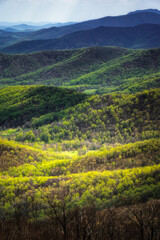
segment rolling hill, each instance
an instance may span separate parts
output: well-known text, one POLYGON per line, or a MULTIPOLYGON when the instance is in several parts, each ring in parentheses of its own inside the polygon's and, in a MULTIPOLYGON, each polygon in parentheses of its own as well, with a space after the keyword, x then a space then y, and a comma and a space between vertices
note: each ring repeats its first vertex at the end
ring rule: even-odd
MULTIPOLYGON (((94 209, 96 216, 104 211, 118 210, 119 215, 126 207, 128 212, 132 207, 132 203, 138 209, 138 204, 143 203, 147 206, 151 204, 151 209, 155 206, 148 201, 160 198, 159 192, 160 180, 159 176, 160 170, 159 109, 160 93, 158 89, 145 91, 141 93, 128 95, 124 94, 110 94, 90 96, 59 88, 40 86, 10 87, 1 89, 1 114, 6 120, 1 119, 1 127, 0 150, 0 186, 2 190, 0 197, 1 208, 0 225, 4 219, 17 219, 10 228, 20 225, 19 221, 24 223, 24 215, 27 222, 31 220, 30 227, 37 223, 41 226, 41 220, 44 228, 48 226, 50 219, 55 221, 62 216, 62 207, 68 216, 74 216, 74 211, 83 212, 94 209), (52 212, 53 208, 59 213, 55 217, 52 212), (67 101, 70 96, 71 104, 67 101), (60 106, 63 99, 65 104, 60 106), (77 103, 72 100, 78 98, 77 103), (61 102, 57 100, 60 95, 61 102), (9 126, 15 127, 9 130, 9 126)), ((8 232, 2 231, 3 235, 11 236, 8 232)), ((62 239, 64 233, 60 230, 61 234, 58 239, 62 239)), ((141 214, 145 211, 140 207, 141 214)), ((60 228, 58 223, 56 230, 60 228)), ((125 211, 125 220, 127 215, 125 211)))
POLYGON ((28 34, 29 33, 23 32, 16 32, 11 30, 11 31, 0 30, 0 49, 2 49, 2 48, 16 43, 23 40, 28 34))
POLYGON ((116 142, 123 143, 157 137, 159 133, 159 104, 160 94, 159 90, 145 90, 144 92, 133 95, 119 94, 114 94, 98 96, 99 95, 92 96, 86 95, 78 92, 55 87, 39 86, 19 86, 13 87, 2 88, 0 91, 1 96, 0 115, 0 123, 3 128, 16 127, 23 127, 23 132, 21 128, 16 132, 12 134, 16 136, 17 141, 23 141, 27 140, 33 142, 39 139, 49 142, 49 139, 55 142, 59 142, 67 140, 72 140, 81 139, 81 141, 87 140, 91 142, 95 140, 99 143, 112 143, 116 142), (33 133, 27 132, 33 129, 33 133))
POLYGON ((1 61, 1 75, 0 84, 1 86, 12 85, 39 85, 43 84, 46 85, 61 86, 69 88, 78 89, 82 91, 105 93, 106 92, 124 91, 129 93, 141 91, 146 89, 159 87, 160 56, 159 49, 139 50, 131 50, 115 47, 93 47, 75 50, 51 51, 47 51, 29 54, 19 55, 13 55, 1 54, 0 63, 1 61))
POLYGON ((32 54, 9 55, 5 54, 0 54, 0 75, 1 79, 4 78, 16 77, 20 75, 35 71, 43 67, 47 67, 48 66, 53 65, 66 60, 72 57, 76 52, 77 51, 42 51, 44 52, 40 52, 32 54))
POLYGON ((128 49, 132 48, 147 48, 153 46, 159 46, 160 28, 160 16, 158 10, 148 9, 117 17, 109 17, 61 27, 55 27, 25 35, 21 33, 0 31, 0 40, 3 45, 8 37, 5 45, 28 38, 28 42, 23 42, 7 48, 11 52, 33 52, 22 54, 14 54, 0 53, 0 235, 2 240, 29 240, 53 239, 62 240, 160 240, 160 234, 160 104, 160 48, 144 49, 128 49), (35 39, 41 36, 45 39, 29 41, 30 37, 35 39), (51 47, 60 49, 54 50, 39 51, 51 47), (54 36, 60 36, 56 39, 46 39, 54 36), (116 46, 94 46, 103 44, 116 46), (84 48, 78 48, 82 46, 91 46, 84 48))
POLYGON ((8 123, 10 125, 11 121, 15 125, 19 126, 30 121, 33 117, 40 116, 46 113, 53 112, 51 111, 58 112, 61 110, 77 104, 85 99, 85 94, 71 90, 64 89, 52 87, 38 86, 39 87, 33 86, 23 87, 16 87, 0 88, 0 100, 1 104, 0 111, 0 122, 1 126, 8 123))
MULTIPOLYGON (((101 240, 104 233, 102 223, 108 226, 116 217, 116 226, 121 226, 121 230, 115 240, 119 239, 120 234, 127 239, 132 231, 126 232, 129 218, 130 229, 134 230, 134 240, 138 239, 139 229, 135 228, 135 214, 143 217, 143 223, 148 224, 148 217, 153 223, 148 230, 149 234, 154 232, 157 240, 159 230, 160 168, 160 108, 160 89, 147 90, 134 94, 128 94, 116 93, 90 96, 76 91, 50 86, 12 86, 0 89, 0 123, 1 127, 0 136, 0 222, 2 239, 7 237, 15 240, 21 237, 26 240, 30 237, 36 239, 37 234, 42 240, 46 233, 49 238, 64 239, 63 224, 67 218, 66 228, 68 239, 78 239, 75 230, 75 225, 84 230, 88 229, 89 224, 93 234, 102 234, 96 239, 101 240), (77 221, 77 216, 82 217, 82 222, 77 221), (22 237, 22 228, 25 232, 22 237)), ((128 58, 133 53, 143 59, 143 63, 139 60, 138 64, 141 69, 145 65, 154 68, 158 67, 157 61, 150 62, 148 56, 155 59, 158 50, 132 52, 124 49, 119 49, 120 58, 128 58), (144 60, 147 55, 146 62, 144 60)), ((117 55, 117 49, 105 49, 113 54, 117 55)), ((144 230, 144 237, 148 236, 144 230)), ((110 232, 106 232, 107 236, 107 240, 110 232)), ((117 60, 113 58, 111 62, 117 60)), ((103 47, 99 50, 104 51, 103 47)))
MULTIPOLYGON (((38 69, 42 69, 44 67, 57 67, 61 66, 62 70, 64 64, 69 64, 71 69, 72 63, 76 67, 77 62, 77 67, 81 67, 81 73, 85 72, 84 70, 85 68, 87 72, 87 67, 98 64, 102 64, 106 62, 129 54, 134 51, 117 47, 94 47, 90 48, 85 48, 74 50, 60 50, 46 51, 28 54, 22 54, 16 55, 0 54, 1 71, 0 73, 2 78, 18 77, 19 75, 23 75, 32 72, 33 67, 33 72, 38 69), (82 70, 83 67, 83 72, 82 70)), ((78 71, 73 69, 71 70, 76 72, 78 71)), ((67 75, 67 71, 65 74, 67 75)))

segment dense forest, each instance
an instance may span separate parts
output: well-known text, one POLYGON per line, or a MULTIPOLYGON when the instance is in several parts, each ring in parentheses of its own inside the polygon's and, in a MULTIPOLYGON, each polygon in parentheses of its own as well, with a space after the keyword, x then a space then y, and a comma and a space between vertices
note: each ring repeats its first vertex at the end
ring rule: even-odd
POLYGON ((86 93, 99 94, 115 92, 134 93, 152 88, 159 88, 160 68, 160 49, 138 50, 131 50, 115 47, 93 47, 89 48, 74 50, 48 51, 36 53, 28 54, 14 55, 0 54, 0 86, 21 85, 49 85, 75 89, 86 93))
POLYGON ((30 240, 52 239, 57 240, 129 240, 159 240, 160 236, 159 226, 160 222, 160 109, 159 71, 160 67, 159 49, 141 50, 128 50, 120 48, 97 47, 85 49, 58 51, 50 51, 21 55, 0 55, 1 78, 0 83, 0 235, 2 240, 15 240, 19 239, 30 240))

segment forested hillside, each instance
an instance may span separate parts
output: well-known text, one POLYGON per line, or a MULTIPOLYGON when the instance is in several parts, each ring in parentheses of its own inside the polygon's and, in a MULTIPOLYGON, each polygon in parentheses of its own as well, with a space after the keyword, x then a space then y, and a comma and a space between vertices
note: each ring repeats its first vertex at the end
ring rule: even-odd
POLYGON ((63 140, 70 140, 77 139, 93 141, 98 141, 98 143, 108 142, 109 143, 120 142, 124 143, 141 139, 149 138, 158 136, 160 116, 160 111, 159 107, 160 101, 160 90, 151 90, 142 92, 135 95, 117 94, 107 95, 107 94, 100 96, 96 95, 91 97, 88 95, 73 91, 51 87, 39 86, 27 87, 10 87, 1 89, 1 113, 0 118, 1 126, 6 127, 16 127, 20 126, 23 127, 16 132, 16 140, 23 141, 28 140, 32 142, 36 141, 36 139, 42 139, 46 142, 52 140, 55 142, 63 140), (32 135, 30 132, 30 128, 32 128, 32 135), (29 133, 31 134, 30 139, 29 138, 29 133))
MULTIPOLYGON (((150 224, 145 216, 154 216, 158 219, 152 222, 152 229, 143 230, 143 235, 147 236, 154 232, 156 240, 159 233, 158 228, 159 220, 158 215, 160 192, 160 142, 159 138, 160 134, 160 89, 153 89, 134 94, 116 93, 90 96, 79 92, 62 88, 45 86, 13 86, 0 89, 0 122, 1 126, 0 153, 0 222, 2 239, 7 236, 12 239, 17 239, 24 230, 23 238, 26 239, 32 232, 32 238, 36 239, 35 233, 41 239, 45 236, 61 239, 82 239, 82 231, 87 231, 89 224, 92 231, 91 239, 95 239, 95 235, 99 231, 98 239, 102 239, 103 233, 102 224, 113 226, 114 239, 118 240, 119 234, 123 233, 122 239, 126 240, 131 233, 124 230, 127 224, 135 231, 134 240, 139 236, 139 229, 134 226, 135 221, 134 214, 142 214, 144 224, 150 224), (121 233, 112 225, 115 218, 121 228, 121 233), (79 226, 76 234, 72 221, 79 226), (106 222, 108 215, 111 222, 106 222), (59 233, 54 232, 55 227, 59 233), (9 226, 10 231, 6 231, 9 226)), ((110 236, 110 231, 106 230, 105 237, 110 236)), ((87 238, 91 235, 86 233, 87 238)))
POLYGON ((13 87, 3 88, 0 89, 0 122, 1 126, 7 125, 10 126, 20 126, 29 122, 34 117, 40 117, 40 116, 48 113, 53 112, 58 114, 60 111, 75 105, 81 102, 85 99, 85 94, 71 90, 63 89, 54 87, 36 86, 25 86, 17 87, 13 87))
MULTIPOLYGON (((48 69, 44 67, 50 66, 51 70, 55 66, 63 65, 61 69, 63 72, 63 74, 67 74, 63 68, 63 66, 69 62, 72 67, 72 71, 76 72, 76 63, 81 67, 82 74, 88 66, 106 62, 107 61, 120 57, 129 53, 131 51, 122 48, 96 47, 98 48, 78 49, 78 50, 46 51, 36 53, 28 54, 12 55, 2 54, 0 55, 1 71, 1 77, 4 78, 18 77, 19 75, 23 75, 34 71, 43 68, 47 70, 48 69)), ((46 78, 51 77, 46 74, 46 78)))
POLYGON ((121 206, 127 203, 142 202, 149 200, 151 198, 159 198, 159 165, 160 161, 159 157, 160 141, 151 139, 147 141, 106 149, 90 153, 84 156, 73 158, 65 158, 61 155, 57 156, 47 151, 35 150, 31 148, 18 145, 13 142, 10 143, 5 140, 1 140, 2 157, 1 166, 1 187, 4 189, 1 196, 1 201, 6 201, 5 205, 1 209, 1 218, 7 213, 14 216, 17 207, 20 206, 23 212, 25 209, 24 202, 28 199, 26 203, 30 205, 27 217, 33 217, 32 207, 38 202, 37 214, 44 215, 45 203, 45 196, 53 192, 62 191, 67 187, 71 194, 72 208, 76 205, 86 206, 92 199, 99 209, 111 206, 121 206), (7 166, 3 166, 3 161, 9 161, 10 154, 17 156, 7 171, 7 166), (20 157, 25 152, 26 159, 22 164, 20 157), (28 196, 33 196, 31 203, 28 196), (8 153, 8 157, 5 157, 5 152, 8 153), (31 155, 26 155, 29 150, 31 155), (148 161, 149 155, 152 158, 148 161), (17 155, 17 149, 20 153, 17 155))
POLYGON ((121 91, 119 92, 135 93, 147 89, 159 87, 159 72, 160 68, 159 49, 141 50, 130 50, 114 47, 94 47, 92 48, 87 48, 75 50, 57 51, 49 51, 24 55, 1 55, 1 75, 0 84, 1 86, 12 85, 39 85, 43 84, 46 85, 61 86, 76 89, 82 91, 86 91, 86 93, 107 93, 121 91))

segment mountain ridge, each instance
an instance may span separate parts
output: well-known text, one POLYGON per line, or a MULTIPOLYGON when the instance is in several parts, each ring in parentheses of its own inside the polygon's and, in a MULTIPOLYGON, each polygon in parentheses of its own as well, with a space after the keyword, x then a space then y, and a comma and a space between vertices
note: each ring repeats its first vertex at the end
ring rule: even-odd
POLYGON ((3 52, 10 53, 27 53, 37 51, 63 49, 73 49, 85 47, 104 46, 117 46, 127 48, 137 49, 144 48, 153 48, 160 47, 160 25, 154 24, 142 24, 137 26, 131 27, 107 27, 101 26, 97 28, 93 29, 75 32, 56 39, 42 40, 36 40, 20 42, 3 49, 3 52))
POLYGON ((35 32, 32 34, 28 35, 28 39, 32 40, 43 39, 52 39, 63 36, 70 33, 76 32, 82 30, 86 30, 96 28, 100 26, 111 27, 129 27, 134 26, 145 23, 158 24, 160 24, 160 16, 157 14, 149 12, 143 12, 141 13, 137 13, 130 15, 124 15, 112 17, 112 16, 100 18, 100 19, 91 20, 78 23, 68 26, 61 27, 57 29, 54 27, 47 30, 42 30, 35 32))
MULTIPOLYGON (((105 27, 132 27, 137 26, 143 24, 156 24, 160 25, 160 15, 154 12, 140 11, 141 12, 136 12, 132 14, 117 16, 112 16, 96 19, 85 21, 78 23, 69 23, 69 25, 62 26, 56 25, 52 27, 46 28, 41 29, 37 31, 36 30, 37 26, 34 27, 34 29, 31 29, 31 32, 18 32, 17 34, 12 32, 7 32, 6 41, 6 43, 0 45, 0 49, 2 50, 2 48, 24 41, 42 40, 57 39, 76 32, 89 30, 94 29, 95 29, 102 26, 105 27), (7 39, 7 37, 14 37, 14 40, 7 39)), ((25 26, 29 26, 27 25, 17 25, 21 27, 25 26)))
POLYGON ((128 13, 128 15, 137 13, 148 12, 159 14, 160 14, 160 11, 157 9, 145 9, 143 10, 139 10, 133 11, 128 13))
POLYGON ((133 50, 117 47, 92 47, 88 48, 85 48, 73 50, 56 50, 26 54, 14 55, 0 54, 0 62, 2 62, 0 76, 0 86, 23 85, 45 85, 60 86, 75 89, 82 91, 87 91, 87 93, 106 93, 118 91, 125 91, 129 93, 133 93, 147 89, 160 87, 160 49, 138 50, 133 50))

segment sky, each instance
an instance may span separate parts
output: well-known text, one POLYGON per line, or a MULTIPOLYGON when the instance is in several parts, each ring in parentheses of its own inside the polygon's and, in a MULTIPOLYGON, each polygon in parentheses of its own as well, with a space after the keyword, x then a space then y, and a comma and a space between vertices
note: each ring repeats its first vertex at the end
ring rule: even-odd
POLYGON ((78 22, 86 20, 100 18, 106 16, 113 16, 122 15, 127 13, 131 11, 139 10, 151 8, 158 9, 160 10, 160 0, 0 0, 0 22, 53 22, 78 22))

